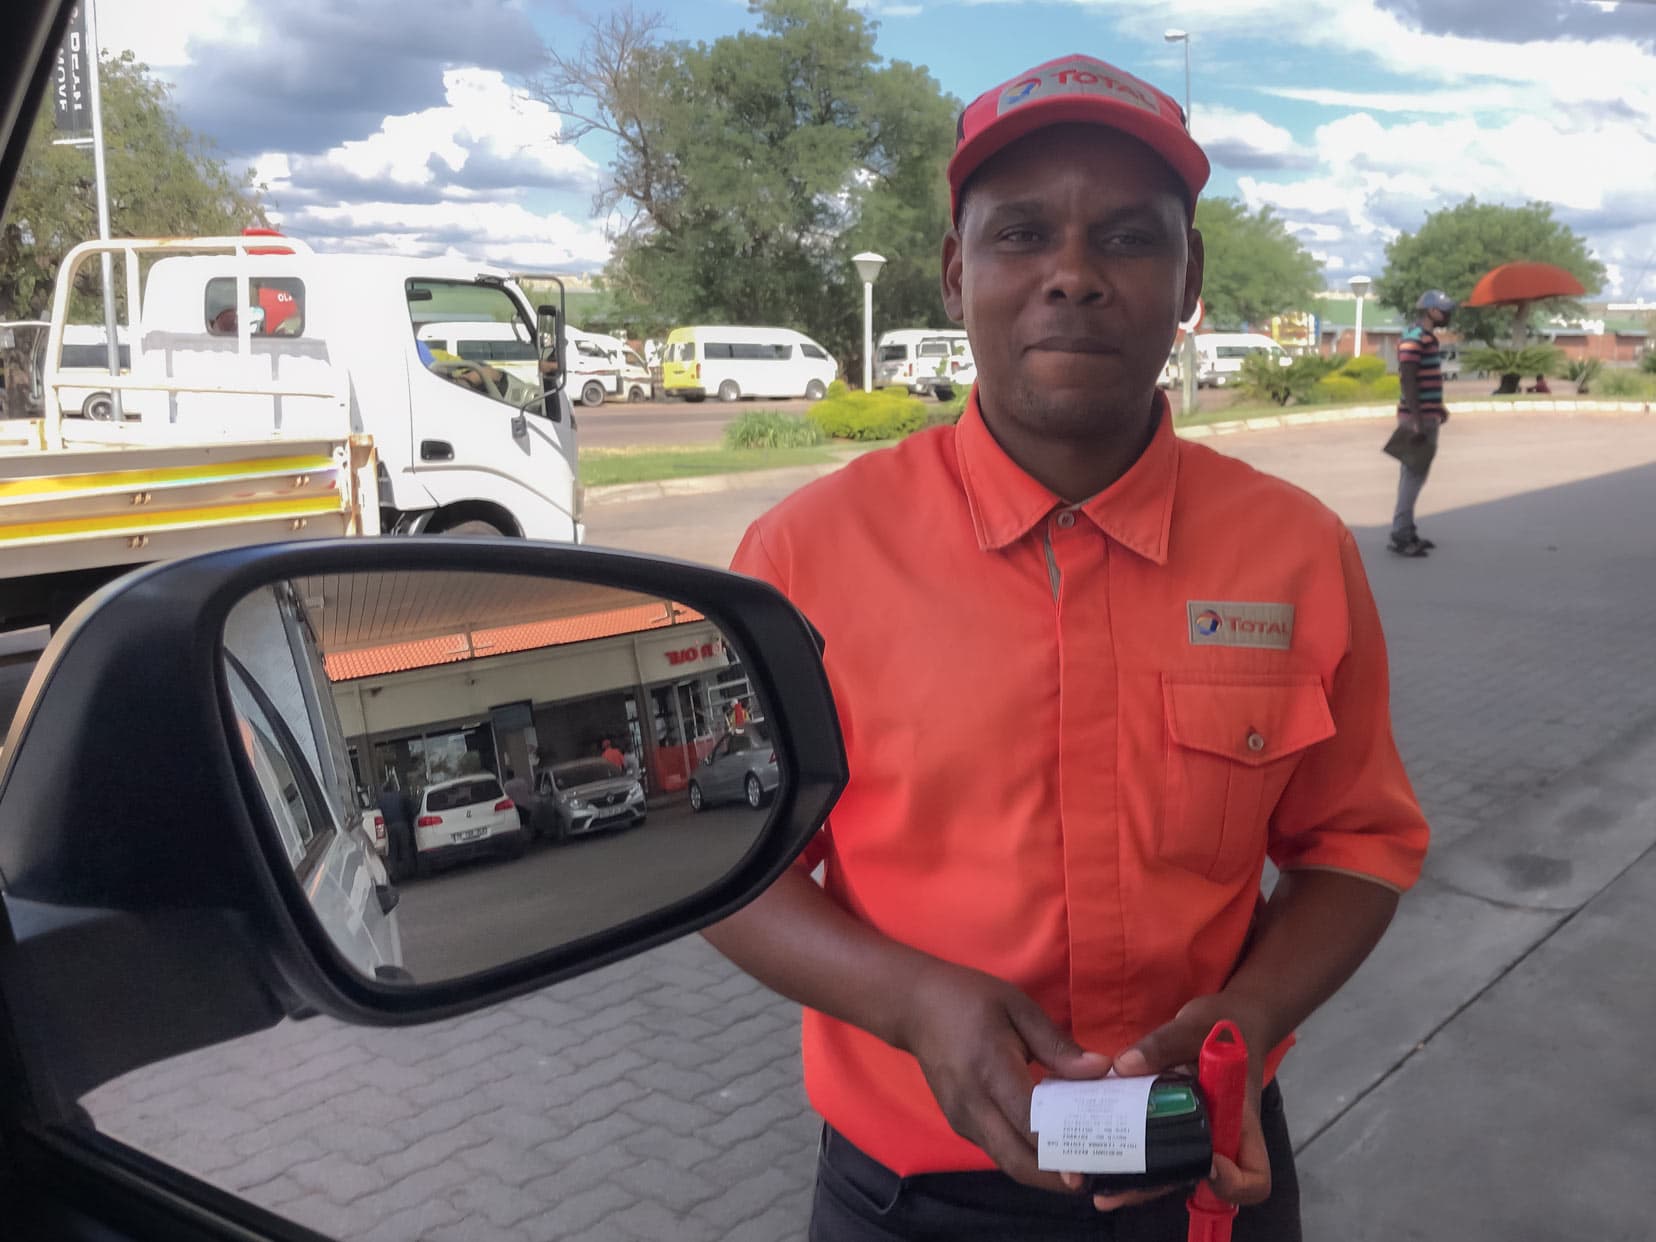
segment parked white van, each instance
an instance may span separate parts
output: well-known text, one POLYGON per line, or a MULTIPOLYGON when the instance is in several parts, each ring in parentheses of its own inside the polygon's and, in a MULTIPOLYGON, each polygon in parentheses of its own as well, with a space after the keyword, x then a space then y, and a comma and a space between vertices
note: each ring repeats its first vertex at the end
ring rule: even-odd
POLYGON ((1221 387, 1237 382, 1244 359, 1254 353, 1264 352, 1274 356, 1282 367, 1290 365, 1293 359, 1280 344, 1266 335, 1243 333, 1209 333, 1195 335, 1198 386, 1221 387))
POLYGON ((634 402, 648 401, 654 394, 654 380, 649 366, 644 359, 624 341, 617 337, 585 331, 566 325, 565 334, 571 373, 568 388, 583 405, 597 405, 610 396, 634 402), (592 377, 586 375, 585 364, 591 364, 592 377))
POLYGON ((953 378, 961 369, 972 365, 972 355, 967 333, 959 329, 906 329, 886 332, 879 339, 876 351, 875 382, 877 387, 905 386, 912 394, 923 395, 940 386, 953 390, 953 378))
POLYGON ((786 328, 695 326, 674 329, 669 335, 663 368, 663 385, 667 393, 697 403, 713 392, 723 401, 734 401, 747 396, 820 400, 838 373, 837 363, 820 345, 801 333, 786 328))

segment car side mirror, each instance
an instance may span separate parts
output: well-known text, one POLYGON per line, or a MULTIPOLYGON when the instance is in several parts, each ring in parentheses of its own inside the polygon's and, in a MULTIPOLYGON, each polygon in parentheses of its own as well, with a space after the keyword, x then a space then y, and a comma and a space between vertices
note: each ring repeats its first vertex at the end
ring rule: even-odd
MULTIPOLYGON (((88 955, 144 984, 99 996, 123 1036, 86 1050, 60 1089, 77 1092, 154 1059, 310 1012, 374 1024, 419 1022, 471 1011, 637 953, 725 917, 759 894, 800 854, 847 781, 844 749, 814 633, 794 607, 769 585, 726 572, 625 553, 519 541, 407 537, 252 546, 151 566, 115 583, 63 625, 42 658, 8 742, 0 808, 0 860, 20 955, 45 979, 62 954, 88 955), (738 661, 769 722, 783 779, 767 816, 755 824, 712 810, 663 823, 687 792, 694 747, 645 744, 641 756, 652 797, 606 794, 600 832, 568 831, 564 807, 547 807, 526 824, 496 791, 504 769, 585 757, 564 728, 581 703, 608 715, 652 686, 684 679, 671 657, 689 646, 718 655, 696 674, 711 679, 738 661), (379 859, 370 840, 345 830, 357 808, 352 748, 367 771, 395 770, 425 792, 407 836, 379 859), (633 867, 602 865, 602 852, 640 848, 633 834, 652 834, 647 848, 679 856, 642 887, 633 867), (113 730, 124 739, 122 762, 91 783, 80 765, 113 730), (478 919, 445 918, 445 891, 465 891, 478 919), (124 807, 121 833, 107 830, 110 800, 124 807), (157 1025, 155 1009, 194 1017, 157 1025), (25 915, 33 908, 46 920, 35 937, 25 915)), ((68 991, 38 1010, 42 1048, 69 1041, 82 1013, 68 991)))

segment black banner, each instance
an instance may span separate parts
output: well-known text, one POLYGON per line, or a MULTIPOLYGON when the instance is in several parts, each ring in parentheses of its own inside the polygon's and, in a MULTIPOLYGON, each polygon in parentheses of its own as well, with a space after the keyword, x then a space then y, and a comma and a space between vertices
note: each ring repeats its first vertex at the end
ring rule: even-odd
POLYGON ((85 6, 77 4, 73 10, 63 44, 58 51, 53 85, 54 99, 54 117, 57 130, 66 137, 89 137, 92 132, 92 111, 88 75, 90 71, 88 57, 94 54, 88 43, 85 6))

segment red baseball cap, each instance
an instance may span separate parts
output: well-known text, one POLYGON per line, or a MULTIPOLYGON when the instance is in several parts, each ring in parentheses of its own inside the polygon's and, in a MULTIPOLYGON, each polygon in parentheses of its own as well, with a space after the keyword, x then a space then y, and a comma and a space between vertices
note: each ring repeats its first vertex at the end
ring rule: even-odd
POLYGON ((948 166, 952 215, 958 218, 960 187, 990 158, 1021 137, 1044 127, 1064 123, 1088 123, 1115 129, 1148 145, 1171 167, 1188 189, 1192 208, 1211 171, 1208 159, 1189 133, 1182 110, 1173 98, 1139 79, 1092 57, 1076 54, 1042 64, 979 96, 960 114, 956 148, 948 166))

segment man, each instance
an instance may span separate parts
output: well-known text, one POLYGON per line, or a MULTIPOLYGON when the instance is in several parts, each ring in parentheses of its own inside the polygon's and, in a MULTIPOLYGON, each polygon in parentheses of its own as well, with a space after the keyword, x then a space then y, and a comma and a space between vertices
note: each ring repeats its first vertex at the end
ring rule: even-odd
POLYGON ((414 811, 412 800, 399 789, 395 780, 388 774, 378 797, 378 807, 385 821, 387 836, 388 867, 393 879, 401 879, 412 870, 417 847, 413 837, 414 811))
POLYGON ((1332 513, 1300 491, 1174 435, 1156 375, 1201 292, 1202 241, 1190 221, 1209 167, 1170 97, 1099 61, 1077 56, 1039 66, 967 107, 949 170, 955 220, 941 250, 944 306, 969 332, 979 376, 963 419, 860 460, 794 495, 751 527, 734 564, 779 586, 819 628, 849 757, 850 781, 830 820, 795 867, 707 938, 757 978, 803 1004, 805 1085, 825 1123, 811 1233, 816 1242, 902 1238, 1183 1239, 1183 1196, 1091 1198, 1080 1177, 1039 1169, 1029 1113, 1035 1078, 1146 1074, 1191 1061, 1216 1020, 1232 1018, 1246 1037, 1252 1073, 1239 1161, 1214 1160, 1215 1192, 1241 1204, 1237 1240, 1299 1238, 1297 1187, 1275 1067, 1297 1027, 1369 954, 1421 864, 1427 832, 1391 739, 1384 641, 1353 539, 1332 513), (1267 852, 1283 872, 1267 904, 1258 890, 1267 852))
POLYGON ((505 769, 503 784, 503 790, 507 797, 513 801, 523 827, 530 828, 531 821, 533 789, 529 780, 516 774, 515 769, 508 765, 505 769))
POLYGON ((601 749, 601 757, 617 769, 618 774, 625 771, 625 756, 615 745, 612 739, 606 737, 603 741, 601 749))
POLYGON ((1419 535, 1415 519, 1415 507, 1429 471, 1431 457, 1435 454, 1440 426, 1449 418, 1443 398, 1440 343, 1435 331, 1448 325, 1456 303, 1440 290, 1429 290, 1417 301, 1417 321, 1405 330, 1399 343, 1400 399, 1397 416, 1417 441, 1424 440, 1431 446, 1431 452, 1422 463, 1401 463, 1399 489, 1389 545, 1391 552, 1409 558, 1423 558, 1437 545, 1419 535))

